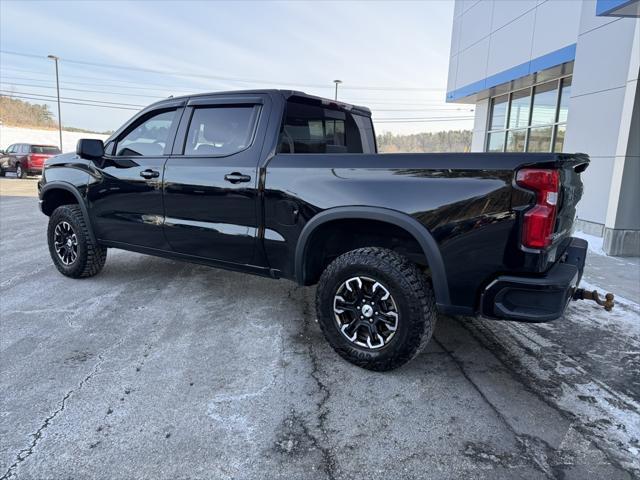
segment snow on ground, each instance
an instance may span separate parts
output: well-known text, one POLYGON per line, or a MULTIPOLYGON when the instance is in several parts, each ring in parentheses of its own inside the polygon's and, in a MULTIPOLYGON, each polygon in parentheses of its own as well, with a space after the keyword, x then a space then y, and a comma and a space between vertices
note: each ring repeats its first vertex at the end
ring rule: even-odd
MULTIPOLYGON (((640 305, 628 299, 616 294, 614 300, 614 309, 610 312, 604 312, 600 315, 596 315, 594 319, 599 325, 616 326, 623 326, 625 332, 634 333, 640 337, 640 305)), ((583 279, 580 283, 580 287, 589 291, 596 290, 600 293, 600 297, 604 299, 604 293, 607 290, 602 287, 591 283, 583 279)), ((589 320, 593 317, 588 317, 584 319, 589 320)), ((595 303, 590 304, 595 306, 595 303)))
POLYGON ((573 234, 574 237, 580 238, 585 240, 588 242, 589 250, 594 253, 598 255, 606 255, 603 249, 603 237, 600 237, 588 234, 581 231, 575 231, 573 234))
POLYGON ((611 313, 591 302, 571 302, 563 319, 548 323, 538 324, 486 321, 469 318, 465 324, 472 334, 491 347, 493 352, 516 373, 522 382, 566 415, 577 428, 624 467, 640 473, 640 352, 640 309, 637 304, 621 299, 611 313))

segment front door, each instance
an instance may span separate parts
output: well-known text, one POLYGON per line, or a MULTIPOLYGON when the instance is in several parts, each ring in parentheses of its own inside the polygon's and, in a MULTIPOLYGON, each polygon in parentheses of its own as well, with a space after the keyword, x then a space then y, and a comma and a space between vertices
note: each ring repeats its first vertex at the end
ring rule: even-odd
POLYGON ((166 108, 147 113, 132 123, 114 142, 108 145, 105 157, 98 167, 98 173, 89 184, 88 197, 98 239, 113 242, 164 250, 169 249, 162 230, 164 216, 162 196, 162 186, 164 166, 172 147, 176 129, 182 109, 166 108))
POLYGON ((166 163, 164 180, 165 234, 172 249, 177 252, 216 261, 240 264, 252 264, 257 231, 258 186, 257 169, 264 139, 269 110, 268 98, 242 95, 193 98, 188 104, 182 119, 174 147, 174 152, 166 163))

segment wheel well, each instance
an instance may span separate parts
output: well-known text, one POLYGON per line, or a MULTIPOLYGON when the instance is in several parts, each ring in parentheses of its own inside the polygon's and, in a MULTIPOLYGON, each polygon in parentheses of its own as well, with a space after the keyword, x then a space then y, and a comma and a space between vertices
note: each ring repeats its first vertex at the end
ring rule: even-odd
POLYGON ((341 219, 324 223, 314 230, 305 248, 303 271, 305 285, 312 285, 318 282, 320 276, 326 267, 337 257, 351 250, 364 247, 377 247, 386 248, 402 254, 421 267, 428 267, 427 259, 418 241, 408 232, 399 226, 383 221, 363 219, 341 219))
POLYGON ((52 214, 55 209, 62 205, 74 204, 78 204, 78 201, 74 194, 67 190, 60 188, 56 188, 46 192, 43 197, 42 209, 43 213, 49 216, 52 214))

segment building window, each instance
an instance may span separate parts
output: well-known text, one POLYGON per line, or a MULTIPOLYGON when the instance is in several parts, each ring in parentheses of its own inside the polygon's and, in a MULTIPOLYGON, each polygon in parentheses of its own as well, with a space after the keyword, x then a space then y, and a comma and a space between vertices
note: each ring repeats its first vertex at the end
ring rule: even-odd
POLYGON ((566 77, 561 79, 539 84, 528 88, 491 98, 490 105, 489 127, 486 140, 486 152, 562 152, 563 148, 571 87, 571 77, 566 77))

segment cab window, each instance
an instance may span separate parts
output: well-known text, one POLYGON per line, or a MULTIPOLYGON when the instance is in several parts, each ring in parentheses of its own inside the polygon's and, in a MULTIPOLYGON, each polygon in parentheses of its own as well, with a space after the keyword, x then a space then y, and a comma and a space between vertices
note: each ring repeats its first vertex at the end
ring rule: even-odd
POLYGON ((195 108, 192 115, 185 144, 184 155, 228 156, 246 149, 252 144, 260 110, 260 105, 247 105, 245 106, 211 106, 195 108))
POLYGON ((159 156, 164 154, 169 138, 176 115, 176 110, 171 110, 158 113, 146 118, 137 124, 122 137, 119 140, 116 147, 116 156, 159 156))

